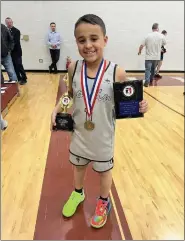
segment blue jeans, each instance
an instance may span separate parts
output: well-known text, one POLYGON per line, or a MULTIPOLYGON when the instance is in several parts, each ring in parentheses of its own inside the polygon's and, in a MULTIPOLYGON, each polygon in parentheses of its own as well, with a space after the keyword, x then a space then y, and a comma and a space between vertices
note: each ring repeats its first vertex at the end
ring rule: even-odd
MULTIPOLYGON (((9 53, 6 57, 1 57, 1 63, 4 67, 6 72, 7 72, 8 75, 10 80, 13 81, 17 81, 17 76, 15 72, 11 56, 9 53)), ((1 73, 1 77, 2 79, 2 75, 1 73)))
POLYGON ((145 83, 149 84, 152 80, 153 81, 154 76, 155 74, 155 70, 159 61, 160 60, 145 60, 145 83))

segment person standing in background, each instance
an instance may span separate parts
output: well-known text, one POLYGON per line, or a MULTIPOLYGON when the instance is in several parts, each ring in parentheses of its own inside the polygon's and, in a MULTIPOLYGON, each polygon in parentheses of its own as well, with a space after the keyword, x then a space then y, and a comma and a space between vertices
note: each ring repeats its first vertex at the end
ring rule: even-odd
POLYGON ((1 115, 1 130, 4 131, 8 126, 8 122, 7 121, 3 119, 2 114, 1 115))
MULTIPOLYGON (((154 77, 158 78, 162 78, 161 74, 160 76, 159 73, 160 69, 162 65, 163 60, 163 56, 165 52, 166 54, 166 49, 163 45, 161 48, 161 57, 159 62, 158 63, 155 75, 154 77)), ((164 29, 161 33, 166 37, 167 35, 167 31, 165 30, 164 29)))
POLYGON ((27 83, 27 78, 22 62, 22 50, 20 41, 20 37, 21 35, 20 30, 19 30, 13 26, 13 22, 11 18, 7 17, 5 20, 6 25, 10 32, 13 37, 14 43, 14 48, 11 53, 11 55, 14 67, 18 80, 19 81, 21 85, 23 85, 27 83))
MULTIPOLYGON (((10 33, 10 32, 4 24, 1 24, 1 65, 3 65, 9 77, 9 81, 16 81, 17 83, 17 78, 12 61, 11 55, 11 51, 12 51, 14 47, 14 43, 13 38, 10 33)), ((1 83, 4 83, 4 78, 1 69, 1 83)))
POLYGON ((147 87, 148 87, 150 83, 152 83, 154 78, 156 67, 159 61, 160 61, 161 51, 161 47, 165 45, 166 45, 166 41, 164 35, 163 36, 160 32, 159 34, 159 25, 158 23, 154 23, 152 27, 152 33, 148 34, 146 38, 143 41, 139 48, 138 55, 140 55, 144 47, 146 48, 145 61, 145 81, 144 86, 147 87))
POLYGON ((60 35, 57 31, 56 33, 56 24, 53 22, 51 22, 50 25, 51 30, 48 35, 48 43, 50 51, 51 59, 52 59, 52 63, 49 67, 49 72, 51 73, 53 70, 54 68, 54 72, 56 75, 58 71, 57 70, 57 65, 56 65, 60 57, 60 48, 61 40, 60 35))

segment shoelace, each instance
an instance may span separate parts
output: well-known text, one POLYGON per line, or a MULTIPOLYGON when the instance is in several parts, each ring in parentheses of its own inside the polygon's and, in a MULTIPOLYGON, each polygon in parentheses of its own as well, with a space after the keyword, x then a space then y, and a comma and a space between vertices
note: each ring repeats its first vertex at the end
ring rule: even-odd
POLYGON ((74 203, 74 200, 77 205, 78 203, 78 201, 75 197, 75 193, 72 193, 71 197, 70 198, 74 203))
POLYGON ((107 202, 100 200, 99 200, 97 204, 96 211, 95 210, 96 215, 101 216, 103 215, 107 207, 107 202))

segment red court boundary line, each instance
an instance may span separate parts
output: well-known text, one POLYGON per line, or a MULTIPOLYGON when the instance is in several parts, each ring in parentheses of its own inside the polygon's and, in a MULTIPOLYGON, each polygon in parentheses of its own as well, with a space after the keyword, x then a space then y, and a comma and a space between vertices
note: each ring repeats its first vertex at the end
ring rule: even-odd
MULTIPOLYGON (((112 183, 112 187, 111 189, 113 197, 115 202, 116 208, 118 212, 119 217, 121 222, 121 226, 126 240, 133 240, 133 238, 127 221, 126 216, 125 214, 119 198, 116 187, 113 179, 112 183)), ((62 82, 62 77, 61 75, 59 85, 59 89, 61 88, 62 82)), ((60 91, 58 91, 57 98, 58 96, 57 101, 59 100, 59 96, 58 95, 60 91)))
MULTIPOLYGON (((124 235, 126 241, 127 240, 133 240, 133 238, 127 221, 126 216, 125 214, 119 198, 114 181, 113 179, 112 186, 111 190, 112 194, 115 204, 115 208, 114 213, 116 213, 116 210, 119 217, 120 221, 119 229, 122 228, 122 231, 124 235)), ((63 82, 62 77, 63 79, 63 75, 60 76, 58 91, 56 100, 56 104, 58 102, 61 94, 64 90, 63 82)), ((35 235, 36 229, 38 233, 37 221, 36 219, 36 221, 35 230, 33 240, 35 239, 35 235)), ((39 211, 40 205, 41 200, 40 200, 38 209, 39 211)), ((51 141, 51 136, 50 139, 49 144, 51 141)), ((42 190, 43 188, 43 183, 42 185, 42 190)), ((45 179, 45 175, 44 173, 44 177, 45 179)), ((42 195, 42 191, 41 189, 41 193, 42 195)), ((44 184, 44 179, 43 182, 44 184)), ((118 219, 117 222, 119 221, 118 219)), ((47 166, 47 163, 46 164, 47 166)), ((37 215, 38 217, 38 214, 37 215)), ((121 230, 120 231, 121 233, 121 230)))
POLYGON ((119 218, 121 222, 121 226, 125 237, 125 240, 133 240, 133 238, 127 221, 126 216, 124 212, 124 210, 121 204, 120 199, 118 195, 117 191, 114 181, 114 179, 112 183, 112 187, 111 189, 113 197, 115 202, 116 208, 118 212, 119 218))

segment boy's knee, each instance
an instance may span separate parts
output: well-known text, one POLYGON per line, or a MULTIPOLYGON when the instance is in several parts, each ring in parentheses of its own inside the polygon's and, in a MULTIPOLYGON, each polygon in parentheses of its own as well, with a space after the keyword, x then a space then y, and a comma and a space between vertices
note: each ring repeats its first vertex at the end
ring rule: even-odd
POLYGON ((87 165, 82 166, 78 166, 74 165, 74 167, 78 173, 79 172, 85 170, 87 167, 87 165))

